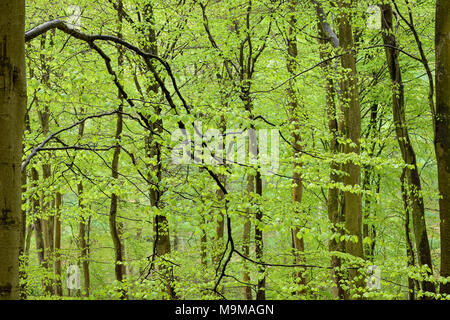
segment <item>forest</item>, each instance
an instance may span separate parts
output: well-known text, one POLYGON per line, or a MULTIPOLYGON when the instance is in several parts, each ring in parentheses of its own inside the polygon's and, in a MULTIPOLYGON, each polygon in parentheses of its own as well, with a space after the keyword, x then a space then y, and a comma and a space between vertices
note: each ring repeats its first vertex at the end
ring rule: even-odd
POLYGON ((450 0, 0 0, 0 300, 450 300, 450 0))

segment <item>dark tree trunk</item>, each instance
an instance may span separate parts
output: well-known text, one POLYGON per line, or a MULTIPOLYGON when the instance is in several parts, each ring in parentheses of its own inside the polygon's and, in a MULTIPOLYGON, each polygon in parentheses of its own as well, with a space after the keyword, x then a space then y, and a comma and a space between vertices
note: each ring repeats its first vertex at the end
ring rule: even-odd
MULTIPOLYGON (((392 98, 393 102, 393 110, 394 122, 396 134, 403 160, 408 166, 406 169, 406 191, 412 207, 412 216, 418 261, 421 266, 426 265, 429 269, 429 275, 432 275, 432 268, 431 254, 427 234, 421 183, 417 166, 416 155, 412 145, 406 123, 405 110, 404 89, 401 72, 398 59, 398 51, 393 49, 398 46, 396 38, 392 31, 393 29, 393 16, 390 4, 381 5, 382 13, 382 19, 383 41, 386 46, 385 49, 388 66, 394 89, 392 98)), ((426 280, 422 282, 422 290, 429 292, 436 292, 433 283, 426 280)))

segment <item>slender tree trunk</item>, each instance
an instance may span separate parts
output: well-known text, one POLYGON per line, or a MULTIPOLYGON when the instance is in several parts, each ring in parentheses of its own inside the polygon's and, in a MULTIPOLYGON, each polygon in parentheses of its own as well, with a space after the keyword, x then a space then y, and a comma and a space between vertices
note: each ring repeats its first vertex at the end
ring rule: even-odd
POLYGON ((84 191, 83 190, 83 184, 84 183, 80 182, 77 187, 78 194, 78 198, 80 213, 79 236, 79 242, 81 257, 81 261, 83 273, 84 285, 84 293, 86 297, 89 297, 90 291, 90 282, 89 259, 89 246, 87 238, 87 234, 90 227, 90 218, 87 218, 84 216, 85 212, 84 213, 85 206, 83 202, 84 191))
MULTIPOLYGON (((264 241, 262 228, 261 228, 263 213, 260 206, 260 202, 262 197, 262 178, 259 166, 257 164, 256 170, 256 174, 252 176, 252 183, 254 183, 254 188, 255 192, 258 197, 257 202, 257 207, 255 215, 255 232, 254 236, 255 242, 255 252, 256 260, 261 264, 258 264, 258 278, 257 285, 256 300, 265 300, 265 284, 266 280, 265 271, 265 267, 263 264, 264 241)), ((252 124, 249 131, 249 158, 258 159, 259 149, 258 150, 256 131, 253 124, 252 124)), ((244 90, 243 95, 243 99, 245 102, 245 109, 250 112, 251 117, 252 117, 251 113, 253 108, 251 103, 251 99, 249 95, 249 91, 244 90)))
MULTIPOLYGON (((287 90, 289 99, 291 123, 295 125, 292 133, 293 141, 293 176, 292 199, 295 214, 299 216, 300 212, 295 207, 302 202, 303 189, 303 185, 301 172, 302 168, 299 158, 300 158, 302 149, 300 132, 301 126, 298 119, 301 114, 300 106, 296 92, 296 85, 295 76, 298 72, 298 54, 296 30, 296 7, 298 4, 298 0, 291 0, 289 3, 289 10, 290 14, 287 41, 288 48, 287 69, 292 79, 287 90)), ((295 227, 291 230, 292 246, 295 264, 300 264, 306 262, 303 256, 304 250, 304 239, 299 237, 300 227, 295 227)), ((300 296, 305 295, 306 279, 304 275, 305 269, 300 269, 296 271, 296 284, 303 287, 296 293, 300 296)))
MULTIPOLYGON (((216 265, 218 264, 221 257, 222 251, 224 247, 224 241, 225 220, 225 216, 220 209, 216 223, 216 240, 215 247, 212 259, 213 264, 216 265)), ((224 193, 220 189, 216 191, 217 200, 220 204, 224 199, 224 193)), ((219 179, 224 186, 226 182, 226 177, 223 175, 219 175, 219 179)))
MULTIPOLYGON (((345 234, 340 225, 344 223, 344 215, 343 211, 344 205, 344 200, 341 191, 335 187, 330 187, 328 191, 327 206, 328 217, 332 225, 332 230, 337 236, 329 240, 329 250, 331 253, 331 274, 334 284, 332 291, 334 299, 345 299, 345 291, 342 285, 344 275, 341 271, 342 261, 334 252, 345 252, 344 242, 339 241, 340 234, 345 234)), ((338 138, 343 136, 343 121, 338 119, 337 109, 334 97, 337 91, 335 87, 337 85, 328 74, 332 71, 331 63, 327 62, 322 67, 327 78, 325 86, 326 98, 326 111, 328 119, 328 127, 331 134, 330 147, 331 154, 336 155, 341 152, 342 147, 339 143, 338 138)), ((316 2, 316 11, 318 18, 319 41, 320 47, 319 52, 322 60, 329 58, 330 54, 325 47, 330 44, 337 48, 339 41, 331 28, 324 19, 324 14, 320 6, 316 2), (336 39, 334 45, 325 29, 329 29, 328 32, 333 34, 336 39)), ((330 184, 342 182, 342 177, 337 173, 342 170, 341 165, 335 161, 330 162, 330 184)))
MULTIPOLYGON (((219 264, 222 253, 224 249, 224 240, 225 220, 225 216, 221 209, 220 211, 219 209, 216 227, 216 240, 215 238, 216 243, 214 252, 213 257, 213 264, 217 266, 219 264)), ((219 204, 223 202, 225 196, 222 190, 218 189, 216 193, 219 204)), ((219 175, 219 179, 223 185, 226 185, 226 176, 222 175, 219 175)), ((221 289, 221 293, 224 294, 225 292, 225 285, 221 289)), ((222 132, 225 132, 224 124, 223 122, 222 132)), ((245 276, 245 266, 244 264, 244 278, 245 276)))
POLYGON ((202 270, 206 270, 207 266, 207 247, 208 243, 207 230, 206 228, 207 222, 204 216, 202 218, 201 232, 200 245, 201 264, 204 269, 202 270))
MULTIPOLYGON (((243 244, 242 251, 244 255, 248 257, 250 253, 250 246, 249 246, 251 234, 251 223, 250 219, 246 218, 245 219, 243 229, 243 244)), ((244 291, 244 299, 247 300, 252 300, 252 288, 250 284, 251 279, 250 275, 246 261, 244 261, 243 272, 243 282, 245 283, 243 291, 244 291)))
MULTIPOLYGON (((253 176, 254 180, 255 192, 258 197, 257 201, 258 203, 255 215, 256 220, 255 223, 255 250, 256 260, 260 263, 264 262, 263 261, 264 241, 263 236, 263 232, 260 225, 262 224, 263 213, 260 207, 260 203, 262 196, 262 178, 259 165, 256 165, 256 174, 253 176)), ((248 67, 247 70, 243 70, 243 74, 241 76, 241 98, 245 105, 245 109, 250 115, 250 120, 253 121, 253 117, 252 113, 253 109, 252 101, 250 96, 250 92, 252 73, 248 67)), ((265 271, 265 266, 259 263, 258 267, 258 275, 256 300, 265 300, 265 284, 266 280, 265 271)), ((249 157, 258 160, 259 151, 255 127, 252 122, 249 132, 249 157)))
MULTIPOLYGON (((88 298, 90 291, 90 283, 89 256, 89 245, 86 236, 87 230, 89 230, 89 217, 87 221, 86 219, 84 210, 85 206, 83 200, 83 196, 84 190, 82 181, 80 181, 77 186, 78 200, 78 206, 80 215, 79 232, 79 238, 80 258, 82 267, 83 275, 83 285, 85 294, 88 298)), ((84 122, 78 126, 78 139, 82 138, 84 134, 85 123, 84 122)), ((79 110, 83 113, 84 109, 79 110)), ((70 297, 70 290, 69 295, 70 297)))
MULTIPOLYGON (((46 253, 45 243, 45 239, 43 231, 43 223, 41 218, 36 218, 34 222, 35 236, 37 255, 39 263, 42 268, 43 272, 45 273, 43 281, 43 286, 45 294, 51 294, 52 290, 50 280, 47 275, 48 271, 48 261, 46 253)), ((32 167, 32 173, 33 187, 35 190, 32 200, 32 209, 34 214, 40 215, 41 213, 40 198, 38 189, 39 187, 39 174, 36 168, 32 167)))
MULTIPOLYGON (((261 227, 263 214, 259 205, 256 212, 256 220, 257 222, 255 226, 255 250, 256 258, 258 262, 263 263, 263 255, 264 245, 263 232, 261 227)), ((259 272, 257 286, 256 300, 266 300, 266 295, 265 289, 266 284, 265 267, 261 264, 258 267, 259 272)), ((259 197, 261 202, 262 192, 262 180, 260 171, 258 170, 255 177, 255 189, 256 193, 259 197)))
MULTIPOLYGON (((381 6, 382 12, 382 19, 383 41, 386 46, 385 49, 388 67, 394 88, 393 99, 393 112, 395 129, 403 160, 408 166, 406 169, 406 179, 407 177, 406 191, 412 205, 412 216, 414 232, 419 264, 428 266, 429 270, 428 274, 432 275, 432 267, 431 254, 427 234, 421 183, 418 171, 415 152, 410 139, 407 127, 405 113, 404 88, 398 58, 398 52, 392 48, 397 46, 397 41, 393 31, 393 16, 390 4, 385 4, 381 6)), ((422 283, 423 290, 429 292, 436 292, 432 282, 425 280, 422 283)))
MULTIPOLYGON (((119 283, 123 283, 125 271, 124 261, 125 257, 123 255, 124 252, 123 243, 120 236, 120 229, 117 222, 118 196, 114 191, 111 195, 110 214, 109 219, 110 233, 114 244, 115 260, 115 275, 116 279, 119 283)), ((119 173, 118 171, 120 154, 120 143, 123 127, 123 117, 122 113, 123 109, 123 98, 119 92, 119 97, 121 103, 118 109, 115 136, 116 145, 114 151, 112 163, 111 167, 114 184, 117 184, 119 173)), ((118 14, 118 20, 119 28, 118 37, 121 37, 122 22, 123 16, 123 5, 121 0, 119 0, 117 12, 118 14)), ((118 66, 121 68, 123 63, 123 51, 119 48, 118 66)), ((123 288, 120 290, 121 294, 121 299, 126 299, 127 297, 126 289, 123 288)))
MULTIPOLYGON (((375 257, 376 231, 375 226, 370 221, 375 212, 373 208, 375 198, 369 193, 364 196, 363 223, 363 239, 370 239, 370 242, 364 246, 364 256, 369 260, 373 261, 375 257)), ((377 145, 378 136, 377 133, 378 111, 378 103, 373 103, 370 108, 370 121, 365 139, 375 140, 368 146, 366 151, 369 157, 373 158, 375 149, 377 145)), ((364 176, 362 185, 362 189, 366 192, 371 190, 375 186, 378 195, 380 186, 380 175, 374 173, 373 166, 367 164, 364 168, 364 176)))
MULTIPOLYGON (((333 252, 345 252, 345 247, 343 242, 339 240, 340 236, 345 233, 341 226, 344 222, 344 200, 342 192, 337 187, 332 187, 328 189, 327 207, 328 217, 332 225, 332 231, 337 235, 329 240, 329 251, 332 252, 331 257, 331 274, 335 286, 332 289, 333 295, 335 299, 345 299, 346 293, 342 285, 342 282, 345 276, 341 269, 342 265, 341 258, 333 252)), ((332 136, 330 143, 330 152, 335 155, 339 153, 341 148, 338 141, 338 137, 342 135, 342 126, 338 125, 336 110, 336 106, 333 97, 334 86, 332 80, 328 80, 326 85, 328 124, 332 136)), ((342 178, 338 172, 342 170, 341 165, 333 160, 330 165, 330 183, 337 183, 342 182, 342 178)))
MULTIPOLYGON (((152 208, 158 212, 154 218, 154 240, 153 259, 170 254, 171 248, 169 225, 166 215, 159 214, 161 207, 161 197, 163 192, 160 188, 162 177, 162 163, 161 144, 157 139, 157 135, 162 133, 163 124, 161 119, 152 122, 148 119, 152 129, 146 138, 146 152, 148 161, 156 162, 156 164, 149 164, 149 171, 153 173, 148 175, 149 187, 150 204, 152 208)), ((147 2, 143 5, 142 12, 142 17, 145 24, 141 29, 142 44, 145 50, 155 55, 158 55, 158 48, 156 34, 154 27, 155 21, 154 13, 152 3, 147 2)), ((173 279, 172 267, 163 262, 158 268, 160 272, 162 280, 166 289, 166 293, 170 299, 176 299, 176 293, 172 283, 173 279)), ((159 90, 159 84, 155 82, 147 87, 147 94, 157 94, 159 90)), ((162 111, 160 106, 156 106, 153 111, 156 115, 160 116, 162 111)), ((147 70, 155 69, 153 65, 147 65, 147 70)))
POLYGON ((1 0, 0 5, 0 138, 0 224, 0 300, 19 299, 19 267, 20 239, 22 227, 21 210, 21 177, 22 139, 24 128, 24 119, 26 104, 26 87, 24 41, 25 7, 24 0, 1 0))
MULTIPOLYGON (((409 198, 408 194, 406 190, 406 183, 405 179, 406 173, 406 168, 404 168, 400 179, 401 181, 401 185, 402 197, 405 214, 405 223, 404 221, 405 236, 407 247, 406 253, 407 255, 407 266, 411 267, 415 266, 415 255, 413 246, 412 241, 410 235, 410 209, 411 207, 409 203, 409 198)), ((414 278, 408 276, 408 287, 409 291, 408 292, 409 300, 415 300, 415 290, 417 282, 414 278)))
MULTIPOLYGON (((42 216, 41 220, 42 232, 44 243, 45 253, 45 257, 47 264, 47 272, 52 273, 52 266, 54 247, 54 217, 51 216, 51 209, 50 202, 45 196, 45 186, 49 179, 51 175, 51 168, 50 164, 42 164, 42 183, 44 184, 44 188, 41 189, 41 212, 42 216)), ((45 113, 45 120, 43 120, 42 130, 45 137, 48 133, 48 109, 45 113)), ((49 288, 48 286, 49 294, 53 294, 53 285, 49 288)))
MULTIPOLYGON (((48 272, 52 271, 52 265, 54 246, 54 218, 50 212, 51 204, 52 201, 47 199, 44 188, 41 191, 41 208, 42 218, 41 222, 47 263, 48 272)), ((50 112, 47 100, 41 111, 38 108, 38 113, 43 136, 47 136, 49 132, 49 120, 50 112)), ((49 90, 50 70, 48 63, 49 57, 42 53, 40 56, 41 69, 43 74, 40 80, 49 90)), ((42 179, 45 189, 45 186, 51 176, 51 165, 48 163, 42 163, 42 179)), ((41 50, 46 50, 46 34, 43 34, 41 38, 41 50)), ((53 46, 53 39, 52 37, 49 45, 53 46)), ((38 101, 37 97, 35 97, 36 105, 38 101)), ((53 294, 53 285, 51 289, 51 294, 53 294)), ((52 29, 50 36, 55 32, 52 29)))
MULTIPOLYGON (((441 197, 439 201, 440 215, 440 232, 441 256, 440 275, 443 277, 450 277, 450 20, 449 16, 450 8, 450 0, 437 0, 436 7, 436 27, 435 36, 436 58, 436 114, 435 149, 438 171, 438 180, 439 190, 441 197)), ((440 293, 450 294, 450 281, 445 284, 441 284, 440 293)))
MULTIPOLYGON (((218 214, 219 215, 217 221, 216 228, 216 232, 217 250, 220 251, 223 247, 223 242, 225 226, 225 216, 222 212, 221 209, 218 214)), ((224 199, 224 195, 223 191, 219 189, 216 193, 217 197, 217 201, 218 200, 220 204, 224 199)), ((220 174, 219 179, 224 186, 226 182, 226 177, 220 174)), ((218 263, 219 258, 220 256, 220 252, 216 252, 214 259, 214 263, 218 263)))
POLYGON ((61 216, 62 196, 60 192, 57 191, 55 201, 55 211, 56 209, 55 219, 54 250, 55 254, 54 257, 55 259, 54 264, 54 268, 56 277, 55 290, 56 295, 63 296, 62 283, 62 279, 61 256, 61 216))
MULTIPOLYGON (((339 29, 339 37, 340 45, 345 54, 341 58, 341 63, 345 73, 342 83, 342 89, 344 121, 344 131, 345 137, 351 141, 351 144, 346 143, 344 147, 344 153, 351 154, 355 157, 359 155, 360 151, 361 117, 358 83, 355 54, 353 52, 354 48, 352 24, 352 11, 356 5, 356 1, 350 1, 342 0, 340 4, 339 29)), ((352 159, 343 166, 346 173, 344 177, 344 184, 357 190, 344 192, 345 204, 344 212, 345 216, 345 228, 349 235, 356 238, 356 242, 352 240, 346 242, 346 252, 358 258, 363 258, 362 231, 362 201, 360 189, 360 167, 356 160, 352 159)), ((358 273, 358 269, 350 269, 349 273, 350 281, 355 281, 355 286, 360 287, 366 286, 363 279, 356 280, 358 273)))
MULTIPOLYGON (((27 231, 27 226, 26 219, 27 213, 25 209, 23 209, 24 205, 28 202, 26 198, 22 197, 21 223, 20 248, 19 256, 20 262, 20 267, 19 278, 21 283, 19 287, 20 289, 20 300, 26 300, 27 296, 26 290, 26 286, 25 282, 27 278, 26 267, 28 264, 28 256, 25 252, 26 241, 27 231)), ((21 176, 22 192, 22 196, 26 192, 27 186, 26 187, 27 181, 27 172, 26 170, 22 172, 21 176)))
MULTIPOLYGON (((246 209, 246 216, 244 221, 243 232, 243 243, 242 250, 244 255, 248 257, 250 253, 251 226, 250 214, 250 210, 246 209)), ((243 276, 243 283, 248 283, 244 287, 244 300, 252 300, 252 289, 249 284, 251 280, 250 275, 246 261, 244 261, 243 276)), ((254 176, 247 174, 247 180, 246 191, 249 197, 251 197, 251 195, 254 191, 254 176)))
POLYGON ((179 250, 179 238, 175 228, 174 228, 173 232, 174 234, 173 239, 173 243, 172 247, 175 252, 179 250))
MULTIPOLYGON (((39 264, 46 267, 45 251, 44 240, 42 230, 42 221, 40 218, 36 218, 34 222, 35 235, 36 247, 39 264)), ((34 214, 40 214, 40 205, 38 197, 35 193, 32 200, 32 208, 34 214)), ((32 168, 33 187, 36 188, 38 183, 39 179, 38 171, 34 168, 32 168)))
MULTIPOLYGON (((115 265, 115 270, 116 280, 120 283, 122 283, 124 279, 124 270, 125 266, 123 265, 125 257, 123 255, 124 250, 122 241, 120 238, 120 234, 117 219, 117 211, 119 198, 114 191, 111 195, 111 203, 109 213, 109 228, 114 245, 115 265)), ((123 120, 123 114, 122 116, 123 107, 121 102, 117 115, 116 132, 114 137, 116 142, 116 146, 114 150, 113 158, 111 168, 113 180, 117 183, 119 173, 120 141, 122 136, 123 120)), ((123 287, 120 291, 121 293, 121 299, 126 299, 126 291, 123 287)), ((121 54, 119 54, 119 68, 122 63, 120 60, 121 54)), ((121 1, 119 1, 119 6, 121 6, 121 1)), ((121 16, 120 12, 118 16, 121 16)))

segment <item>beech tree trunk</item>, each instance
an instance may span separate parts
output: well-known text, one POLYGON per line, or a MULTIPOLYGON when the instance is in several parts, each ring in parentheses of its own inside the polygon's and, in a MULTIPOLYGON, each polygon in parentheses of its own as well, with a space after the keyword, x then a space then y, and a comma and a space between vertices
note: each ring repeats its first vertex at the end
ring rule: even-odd
MULTIPOLYGON (((365 194, 364 198, 363 221, 363 239, 370 239, 370 242, 364 245, 364 256, 369 260, 374 261, 375 256, 376 234, 376 229, 373 223, 369 220, 376 214, 376 210, 373 208, 377 198, 370 194, 365 194)), ((370 119, 368 129, 364 139, 375 139, 366 149, 367 154, 371 157, 374 157, 374 152, 378 143, 377 144, 378 136, 377 132, 378 114, 378 103, 373 103, 370 108, 370 119)), ((364 175, 362 187, 365 192, 372 190, 375 186, 376 193, 379 194, 380 186, 380 174, 375 174, 373 166, 369 165, 364 165, 364 175)))
MULTIPOLYGON (((21 223, 20 250, 19 254, 20 260, 20 268, 21 270, 19 274, 20 282, 20 300, 26 300, 27 296, 26 289, 26 282, 27 276, 26 267, 28 264, 28 255, 25 250, 26 244, 27 228, 26 219, 27 213, 23 206, 27 203, 27 199, 23 197, 22 198, 21 223)), ((21 179, 22 187, 22 194, 26 193, 27 185, 27 172, 28 171, 24 170, 21 175, 22 181, 21 179)))
MULTIPOLYGON (((124 256, 124 245, 121 239, 121 229, 117 221, 117 216, 119 196, 114 192, 112 192, 111 197, 109 221, 110 233, 113 241, 115 257, 115 275, 116 279, 119 283, 123 282, 125 273, 124 256)), ((115 137, 116 144, 114 150, 111 168, 114 185, 118 180, 119 174, 118 167, 119 169, 120 150, 120 143, 122 135, 123 125, 123 97, 119 91, 119 96, 120 104, 118 108, 115 137)), ((121 0, 117 1, 118 27, 119 29, 118 33, 118 37, 121 38, 122 23, 123 17, 123 4, 121 0)), ((119 47, 118 52, 118 67, 121 68, 123 63, 123 49, 119 47)), ((126 299, 128 295, 125 288, 120 289, 121 299, 126 299)))
MULTIPOLYGON (((344 146, 344 153, 357 157, 360 153, 361 117, 358 82, 355 54, 353 52, 354 48, 352 22, 352 10, 357 5, 357 1, 350 1, 344 0, 340 2, 339 31, 339 37, 340 45, 345 54, 341 58, 341 64, 345 74, 342 83, 342 92, 344 120, 344 130, 345 138, 350 139, 351 144, 347 143, 344 146)), ((344 212, 345 216, 345 227, 349 236, 356 237, 357 241, 346 241, 346 252, 358 258, 363 258, 362 229, 362 201, 360 189, 360 182, 361 178, 360 167, 355 160, 350 160, 343 166, 346 173, 344 177, 344 184, 357 190, 344 192, 345 204, 344 212)), ((353 281, 358 274, 356 269, 349 270, 350 280, 353 281)), ((354 284, 360 287, 365 285, 362 278, 354 284)))
POLYGON ((89 232, 90 224, 90 218, 87 219, 83 216, 85 207, 83 201, 83 185, 81 181, 77 186, 78 196, 78 203, 81 215, 80 219, 79 230, 79 239, 80 255, 83 273, 84 285, 84 293, 86 297, 89 297, 90 291, 90 283, 89 258, 89 245, 87 237, 87 233, 89 232))
MULTIPOLYGON (((332 225, 332 231, 338 236, 329 240, 329 250, 331 253, 331 274, 334 284, 332 291, 334 299, 345 299, 345 291, 342 285, 342 281, 344 275, 341 271, 342 262, 340 257, 333 252, 345 252, 344 242, 339 241, 339 236, 344 232, 340 226, 344 221, 344 199, 341 191, 337 187, 332 187, 328 189, 327 208, 328 217, 332 225)), ((343 136, 343 120, 338 118, 335 96, 339 89, 335 87, 340 85, 330 77, 329 73, 336 73, 330 62, 326 62, 322 67, 327 78, 325 86, 326 100, 326 111, 328 119, 328 126, 331 136, 329 147, 331 154, 336 155, 342 151, 342 145, 339 144, 338 138, 343 136)), ((319 42, 321 46, 319 50, 320 56, 322 60, 329 58, 330 54, 327 49, 327 43, 336 48, 339 46, 339 40, 329 24, 325 20, 325 14, 319 3, 315 1, 316 9, 316 13, 318 18, 319 42)), ((337 172, 342 170, 342 166, 334 160, 330 164, 330 183, 335 183, 342 182, 342 176, 337 172)))
POLYGON ((55 218, 54 251, 55 252, 54 257, 55 258, 54 265, 54 269, 56 277, 55 290, 55 294, 59 296, 63 295, 62 282, 62 278, 61 255, 61 216, 62 196, 60 192, 56 192, 55 207, 56 212, 55 214, 55 218))
MULTIPOLYGON (((407 246, 406 250, 407 260, 407 266, 412 268, 415 264, 415 254, 414 250, 413 243, 410 236, 410 207, 408 197, 406 190, 406 183, 405 179, 406 173, 406 168, 403 168, 402 173, 400 180, 401 180, 401 185, 402 197, 405 214, 405 223, 404 221, 405 237, 407 246)), ((415 300, 416 294, 416 287, 419 288, 417 280, 412 277, 408 277, 408 294, 409 300, 415 300)))
MULTIPOLYGON (((43 281, 43 287, 46 294, 51 294, 53 290, 50 281, 47 276, 48 268, 49 264, 48 259, 46 254, 45 239, 43 228, 43 218, 36 218, 34 222, 35 236, 36 246, 38 261, 45 273, 43 281)), ((32 170, 32 175, 33 187, 35 190, 32 197, 32 209, 34 214, 40 215, 41 213, 40 199, 38 187, 39 181, 39 174, 37 170, 33 166, 32 170)))
MULTIPOLYGON (((251 215, 249 208, 246 211, 246 217, 244 218, 243 233, 243 240, 242 251, 244 255, 248 257, 250 253, 251 226, 250 213, 251 215)), ((250 274, 248 269, 248 265, 246 261, 243 261, 244 264, 243 269, 243 282, 247 284, 243 287, 244 295, 244 300, 252 300, 252 288, 249 284, 251 280, 250 274)), ((248 173, 246 180, 246 188, 247 196, 251 198, 251 195, 254 191, 254 177, 248 173)))
MULTIPOLYGON (((265 300, 265 286, 266 280, 265 271, 265 267, 263 264, 264 241, 262 228, 261 228, 263 213, 260 207, 260 203, 262 195, 262 178, 259 166, 257 166, 255 175, 251 175, 248 179, 248 183, 254 183, 254 191, 258 197, 255 215, 256 220, 254 228, 255 232, 254 236, 255 244, 255 252, 256 260, 261 264, 258 264, 258 275, 256 296, 256 300, 265 300)), ((249 157, 257 160, 259 152, 257 141, 256 131, 254 125, 252 124, 249 131, 249 157)), ((244 81, 241 88, 245 88, 248 84, 248 89, 242 89, 242 99, 245 103, 245 108, 250 114, 251 119, 253 107, 251 101, 250 94, 249 96, 250 82, 244 81)), ((247 72, 247 77, 251 79, 251 74, 247 72)), ((250 202, 254 201, 250 195, 250 202)), ((249 191, 251 188, 249 185, 248 187, 249 191)))
MULTIPOLYGON (((54 217, 50 214, 51 204, 52 201, 46 200, 45 191, 45 186, 48 182, 51 175, 51 165, 48 163, 42 163, 42 180, 44 187, 41 191, 41 207, 42 219, 41 217, 42 228, 45 250, 45 257, 47 264, 48 272, 52 272, 52 265, 54 246, 54 217)), ((43 136, 46 137, 49 132, 49 120, 50 112, 48 102, 44 101, 44 106, 38 109, 38 114, 41 126, 43 136)), ((39 79, 45 87, 46 86, 49 90, 50 70, 47 61, 50 58, 44 54, 40 54, 40 60, 42 73, 42 77, 39 79)), ((46 34, 41 35, 41 50, 46 50, 46 34)), ((38 102, 38 97, 34 97, 36 106, 38 102)), ((48 293, 53 294, 53 286, 51 286, 51 292, 48 293)), ((53 46, 53 40, 51 40, 49 45, 53 46)), ((52 29, 51 33, 55 33, 52 29)))
POLYGON ((0 5, 0 200, 0 299, 19 299, 19 259, 21 228, 21 175, 22 139, 24 128, 24 119, 26 103, 26 87, 24 43, 25 5, 24 0, 1 0, 0 5))
MULTIPOLYGON (((437 0, 436 7, 436 33, 435 37, 436 59, 436 118, 435 149, 438 171, 438 180, 439 190, 441 197, 439 201, 440 215, 440 228, 441 258, 440 275, 444 277, 450 277, 450 19, 449 15, 450 11, 450 0, 437 0)), ((450 294, 450 281, 445 284, 441 284, 440 293, 450 294)))
MULTIPOLYGON (((258 206, 256 213, 256 217, 257 223, 255 226, 255 252, 257 261, 261 263, 263 262, 264 242, 262 229, 260 225, 262 222, 263 213, 258 206)), ((257 267, 259 272, 258 277, 257 287, 256 300, 266 300, 266 285, 265 266, 261 264, 257 267)), ((259 197, 259 201, 261 201, 262 193, 262 180, 260 171, 258 170, 255 177, 255 189, 256 193, 259 197)))
MULTIPOLYGON (((290 15, 287 39, 288 50, 287 69, 292 79, 287 90, 290 107, 290 114, 291 122, 294 126, 294 131, 292 132, 293 142, 293 174, 292 201, 294 206, 294 211, 297 216, 301 213, 295 207, 302 202, 303 190, 303 185, 301 172, 302 168, 299 158, 301 155, 302 144, 301 146, 301 136, 299 131, 301 127, 299 118, 301 114, 300 106, 296 92, 296 85, 295 76, 298 72, 298 54, 296 30, 296 7, 298 4, 298 0, 291 0, 289 3, 289 11, 290 15)), ((300 264, 306 262, 303 256, 304 250, 304 239, 299 237, 300 227, 295 227, 291 230, 292 246, 294 257, 294 264, 300 264)), ((306 278, 304 275, 305 269, 298 269, 295 273, 295 280, 296 284, 303 287, 296 292, 300 296, 305 294, 306 278)))
MULTIPOLYGON (((404 89, 401 72, 398 59, 398 51, 393 49, 398 46, 396 38, 393 32, 393 16, 390 4, 381 5, 382 13, 382 19, 383 41, 386 46, 385 49, 388 66, 394 89, 393 96, 392 95, 394 121, 396 134, 403 160, 408 166, 405 171, 407 184, 406 187, 407 198, 412 208, 412 219, 419 264, 428 266, 430 276, 432 273, 432 267, 431 256, 426 227, 425 212, 420 178, 418 170, 415 151, 412 145, 406 123, 405 110, 404 89)), ((435 292, 434 285, 429 281, 422 281, 422 290, 430 292, 435 292)))
MULTIPOLYGON (((155 161, 157 164, 149 164, 149 171, 154 174, 148 174, 150 203, 153 210, 158 211, 154 218, 154 240, 153 259, 169 254, 171 250, 170 233, 169 224, 166 216, 159 213, 161 206, 161 199, 163 192, 160 187, 162 176, 162 145, 157 139, 157 135, 162 133, 163 122, 160 118, 153 122, 148 118, 151 130, 146 138, 146 149, 147 161, 155 161)), ((155 28, 155 18, 152 3, 148 1, 143 5, 142 12, 142 18, 145 25, 141 28, 142 46, 146 51, 158 56, 158 48, 155 28)), ((177 299, 176 293, 172 283, 173 279, 172 267, 163 262, 158 268, 161 275, 161 279, 166 289, 166 293, 170 299, 177 299)), ((146 87, 146 95, 157 94, 160 88, 156 81, 146 87)), ((160 106, 155 106, 153 113, 159 116, 162 111, 160 106)), ((147 65, 147 71, 156 71, 154 65, 147 65)))

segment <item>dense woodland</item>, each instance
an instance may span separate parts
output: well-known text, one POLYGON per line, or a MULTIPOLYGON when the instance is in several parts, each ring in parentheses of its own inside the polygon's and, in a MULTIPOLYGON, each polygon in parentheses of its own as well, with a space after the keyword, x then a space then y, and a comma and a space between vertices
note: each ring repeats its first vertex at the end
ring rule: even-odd
POLYGON ((289 299, 312 300, 345 299, 450 299, 450 0, 23 0, 0 0, 0 299, 289 299), (243 137, 244 158, 228 157, 225 140, 237 128, 243 137), (270 149, 272 166, 269 171, 262 168, 263 153, 270 149), (203 133, 214 128, 219 134, 210 138, 203 133), (179 145, 184 146, 184 162, 179 160, 179 145), (263 143, 265 131, 270 139, 263 143))

